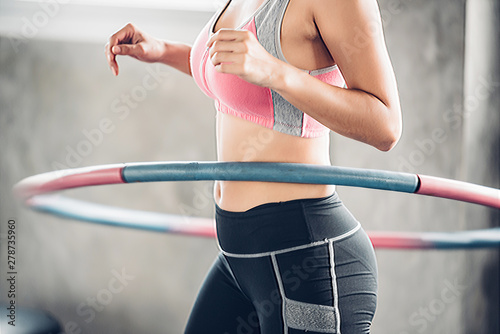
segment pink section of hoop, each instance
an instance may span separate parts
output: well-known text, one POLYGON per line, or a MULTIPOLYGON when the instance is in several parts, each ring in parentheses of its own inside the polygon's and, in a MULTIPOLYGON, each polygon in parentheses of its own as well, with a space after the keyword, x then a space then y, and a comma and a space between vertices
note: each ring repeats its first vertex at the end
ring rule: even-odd
POLYGON ((57 171, 36 175, 25 179, 15 186, 14 191, 17 197, 24 199, 37 195, 60 190, 87 186, 113 184, 124 183, 122 176, 123 163, 118 165, 98 166, 74 169, 70 171, 57 171))
POLYGON ((367 232, 372 243, 375 248, 382 248, 405 249, 427 249, 432 248, 433 244, 431 242, 425 241, 420 238, 416 238, 415 236, 408 233, 401 233, 379 232, 367 232))
POLYGON ((417 175, 420 180, 420 187, 416 193, 416 194, 433 196, 451 199, 473 203, 485 205, 497 208, 500 208, 500 191, 496 189, 464 182, 423 175, 417 175))

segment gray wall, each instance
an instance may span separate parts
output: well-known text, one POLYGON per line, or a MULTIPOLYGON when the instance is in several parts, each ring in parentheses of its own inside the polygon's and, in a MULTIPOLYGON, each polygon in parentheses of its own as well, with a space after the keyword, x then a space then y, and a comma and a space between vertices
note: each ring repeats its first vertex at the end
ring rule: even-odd
MULTIPOLYGON (((180 333, 202 280, 217 252, 215 242, 210 240, 119 229, 60 219, 26 210, 11 198, 10 187, 24 177, 64 166, 79 167, 120 162, 176 160, 215 160, 214 110, 211 101, 200 92, 189 77, 170 69, 120 58, 121 74, 115 79, 107 68, 102 50, 107 36, 128 21, 135 22, 158 37, 191 42, 210 14, 143 10, 122 10, 119 15, 107 9, 67 5, 56 19, 34 36, 16 44, 11 31, 4 29, 0 41, 0 212, 2 234, 8 219, 15 218, 18 228, 18 304, 48 310, 68 326, 74 323, 86 333, 180 333), (122 269, 131 277, 122 291, 111 295, 112 299, 91 319, 86 305, 79 313, 77 308, 97 297, 109 296, 109 283, 122 269), (69 41, 59 26, 78 12, 97 23, 75 21, 81 35, 69 41), (86 133, 99 127, 103 119, 112 125, 95 144, 85 147, 86 133), (142 97, 143 79, 157 72, 158 86, 142 97), (134 99, 127 115, 117 109, 127 94, 134 99), (84 31, 91 26, 100 28, 91 31, 87 41, 84 31)), ((336 165, 403 171, 473 181, 498 188, 498 154, 487 155, 488 149, 478 150, 484 137, 491 138, 491 150, 498 152, 499 129, 492 126, 489 117, 498 116, 498 87, 480 102, 485 113, 480 122, 464 113, 464 99, 481 83, 466 48, 466 1, 386 0, 380 2, 386 31, 386 39, 398 80, 404 116, 403 139, 393 151, 386 153, 332 134, 331 158, 336 165)), ((380 277, 379 306, 373 326, 373 333, 493 333, 499 300, 488 296, 488 292, 498 281, 498 251, 409 251, 377 250, 380 277)), ((485 211, 477 207, 446 200, 377 191, 338 187, 341 197, 367 230, 422 231, 450 231, 498 225, 498 211, 485 211)), ((124 207, 210 217, 213 213, 210 182, 96 187, 67 192, 71 196, 124 207)), ((10 19, 14 33, 21 35, 23 14, 29 18, 37 9, 27 12, 12 12, 10 19)), ((481 19, 467 23, 468 43, 472 42, 476 33, 469 27, 481 24, 481 19)), ((0 301, 7 302, 6 293, 1 290, 0 301)), ((0 263, 3 272, 6 260, 2 256, 0 263)))
MULTIPOLYGON (((483 184, 490 184, 498 186, 500 182, 500 65, 499 61, 500 53, 500 2, 492 0, 470 1, 467 5, 465 83, 465 106, 463 151, 464 171, 464 177, 473 182, 483 184), (484 94, 484 82, 489 82, 490 94, 484 94)), ((468 332, 500 333, 500 278, 499 271, 500 257, 498 252, 471 252, 467 258, 466 266, 467 278, 470 284, 481 288, 468 290, 465 298, 471 302, 464 305, 464 316, 468 332)), ((476 206, 466 206, 464 218, 468 228, 500 226, 500 211, 476 206)))

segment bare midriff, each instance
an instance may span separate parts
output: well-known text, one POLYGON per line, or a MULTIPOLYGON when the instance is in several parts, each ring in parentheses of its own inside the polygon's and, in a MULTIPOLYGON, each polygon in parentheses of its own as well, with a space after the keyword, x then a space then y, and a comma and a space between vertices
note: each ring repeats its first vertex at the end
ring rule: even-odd
MULTIPOLYGON (((329 150, 329 135, 316 138, 303 138, 281 133, 261 126, 231 115, 217 112, 217 153, 219 161, 230 161, 249 162, 247 161, 298 163, 325 165, 330 165, 329 150)), ((260 204, 304 198, 315 198, 328 196, 333 193, 335 187, 331 185, 319 185, 287 183, 246 181, 215 181, 214 198, 218 206, 225 210, 232 211, 245 211, 260 204)))
MULTIPOLYGON (((329 135, 315 138, 305 138, 285 134, 228 114, 217 112, 217 153, 219 161, 234 161, 245 162, 249 161, 297 163, 324 165, 330 165, 329 146, 329 135)), ((216 181, 214 189, 214 198, 218 206, 225 210, 232 211, 245 211, 260 204, 306 198, 315 198, 328 196, 333 193, 335 187, 331 185, 318 185, 289 183, 228 181, 216 181)), ((310 70, 330 66, 335 63, 319 36, 311 13, 309 0, 297 0, 290 3, 285 13, 281 34, 281 47, 288 62, 298 68, 310 70)), ((264 0, 241 1, 234 0, 218 20, 214 30, 234 27, 250 16, 259 6, 263 4, 264 0)))

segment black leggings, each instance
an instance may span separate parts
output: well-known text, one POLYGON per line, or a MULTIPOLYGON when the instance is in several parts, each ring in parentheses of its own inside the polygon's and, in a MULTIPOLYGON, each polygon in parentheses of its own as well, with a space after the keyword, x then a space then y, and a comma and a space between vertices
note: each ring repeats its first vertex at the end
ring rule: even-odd
POLYGON ((244 212, 228 212, 216 206, 216 218, 218 239, 221 252, 212 267, 200 291, 187 324, 185 334, 210 333, 216 334, 343 333, 369 333, 372 319, 375 313, 377 296, 377 271, 375 255, 370 241, 359 224, 335 194, 324 198, 295 200, 284 202, 263 204, 244 212))

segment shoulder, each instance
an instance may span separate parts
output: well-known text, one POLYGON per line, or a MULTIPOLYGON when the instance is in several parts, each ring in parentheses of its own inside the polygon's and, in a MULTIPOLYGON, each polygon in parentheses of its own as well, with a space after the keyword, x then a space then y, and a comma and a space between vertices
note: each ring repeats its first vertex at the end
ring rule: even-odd
MULTIPOLYGON (((345 8, 374 9, 374 7, 378 8, 378 4, 377 0, 314 0, 307 2, 314 8, 318 9, 333 8, 337 7, 341 9, 345 8)), ((291 0, 289 1, 295 1, 291 0)))
POLYGON ((315 18, 322 18, 329 17, 331 22, 346 22, 354 20, 380 20, 380 12, 377 0, 314 0, 309 2, 315 18))
POLYGON ((322 36, 328 38, 331 42, 342 43, 352 43, 354 39, 370 40, 373 41, 380 40, 383 34, 382 29, 382 22, 379 8, 377 0, 315 0, 311 2, 311 8, 316 26, 322 36))

